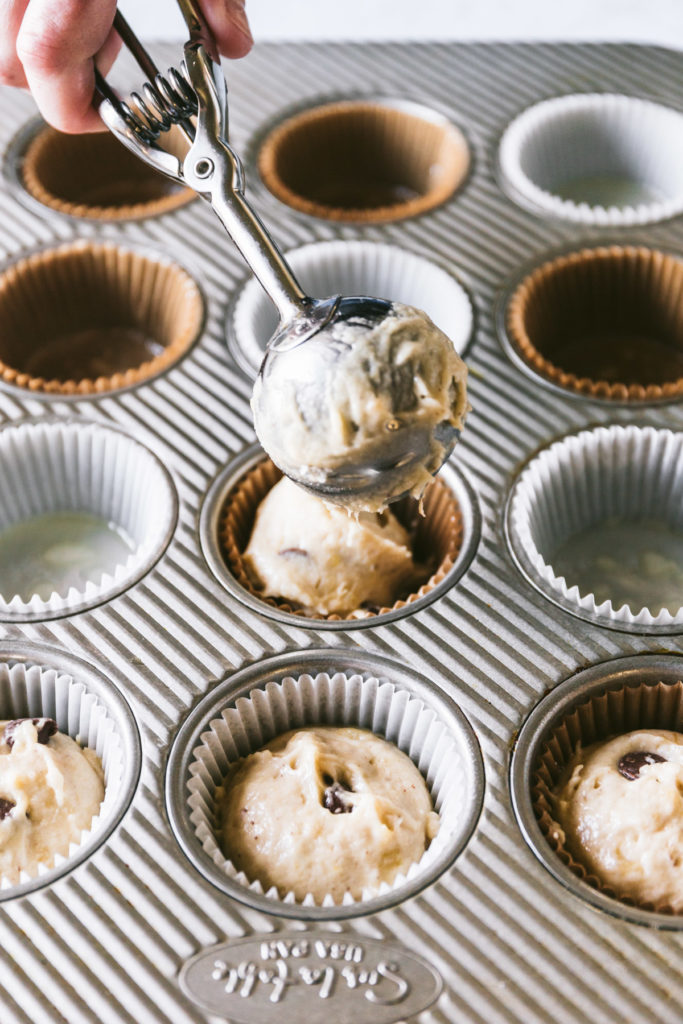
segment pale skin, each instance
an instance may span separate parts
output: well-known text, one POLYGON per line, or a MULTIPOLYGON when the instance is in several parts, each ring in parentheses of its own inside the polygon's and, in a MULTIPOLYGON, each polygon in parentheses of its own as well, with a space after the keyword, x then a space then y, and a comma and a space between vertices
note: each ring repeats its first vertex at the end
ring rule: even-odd
MULTIPOLYGON (((0 0, 0 83, 30 89, 44 118, 55 127, 65 132, 77 133, 103 130, 103 124, 92 105, 95 65, 106 76, 115 59, 121 44, 113 25, 117 0, 0 0)), ((223 55, 234 58, 243 56, 251 49, 252 39, 242 0, 201 0, 201 8, 223 55)))

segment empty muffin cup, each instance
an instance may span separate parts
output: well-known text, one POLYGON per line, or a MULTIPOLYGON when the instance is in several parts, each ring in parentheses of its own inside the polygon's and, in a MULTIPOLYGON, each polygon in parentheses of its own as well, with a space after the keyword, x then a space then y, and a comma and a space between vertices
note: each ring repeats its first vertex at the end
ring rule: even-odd
POLYGON ((174 529, 177 512, 177 500, 171 479, 159 460, 143 445, 116 430, 86 421, 37 420, 10 425, 0 430, 0 467, 4 484, 0 498, 0 618, 18 620, 47 619, 92 607, 127 589, 149 569, 166 547, 174 529))
POLYGON ((506 506, 506 529, 509 545, 520 570, 546 597, 573 614, 601 625, 636 632, 680 632, 683 628, 683 433, 649 427, 611 425, 588 430, 558 440, 533 458, 515 481, 506 506))
POLYGON ((308 215, 336 221, 387 222, 419 215, 445 202, 464 181, 471 163, 468 146, 463 134, 441 114, 409 101, 381 99, 373 100, 350 100, 324 104, 294 115, 269 132, 258 154, 258 169, 268 189, 285 204, 308 215))
MULTIPOLYGON (((142 161, 125 148, 110 132, 67 135, 45 125, 30 141, 21 159, 20 180, 28 194, 44 206, 70 216, 103 221, 129 220, 155 216, 178 208, 196 197, 192 190, 183 188, 142 161)), ((176 128, 166 135, 165 143, 168 149, 178 155, 183 152, 183 141, 176 128)))
MULTIPOLYGON (((621 890, 597 876, 592 868, 584 865, 576 846, 571 853, 567 845, 573 845, 557 822, 557 793, 565 783, 572 756, 580 749, 630 733, 645 730, 682 732, 683 725, 683 658, 647 655, 619 659, 585 669, 556 687, 537 706, 524 724, 516 743, 511 766, 511 784, 514 810, 525 838, 538 858, 559 881, 577 895, 603 911, 640 923, 669 928, 683 928, 683 914, 675 914, 668 899, 640 901, 626 888, 621 890)), ((662 825, 667 813, 653 808, 653 814, 662 825)), ((626 778, 632 780, 638 775, 631 772, 626 778)), ((648 857, 643 870, 653 861, 648 857)))
POLYGON ((582 94, 557 97, 537 104, 520 114, 505 131, 500 144, 499 163, 503 184, 515 200, 541 213, 588 225, 621 226, 644 224, 678 215, 683 209, 683 114, 661 104, 629 96, 609 94, 582 94))
MULTIPOLYGON (((451 274, 434 262, 394 245, 358 240, 333 240, 308 244, 288 252, 287 258, 307 294, 316 296, 341 295, 368 295, 396 301, 424 310, 440 330, 450 338, 457 352, 462 354, 472 334, 474 318, 472 304, 466 290, 451 274)), ((245 372, 253 376, 258 372, 266 345, 278 326, 277 312, 256 279, 250 278, 235 298, 228 321, 228 342, 232 353, 245 372)))
POLYGON ((39 393, 67 395, 90 395, 132 386, 166 369, 186 353, 200 332, 203 320, 203 303, 198 286, 184 269, 165 258, 108 243, 78 242, 36 252, 7 267, 0 276, 0 376, 4 382, 39 393))
POLYGON ((5 643, 0 651, 0 720, 31 718, 49 718, 56 722, 58 730, 99 755, 104 774, 104 798, 90 824, 80 835, 80 840, 52 853, 46 840, 45 858, 34 871, 22 870, 17 882, 4 877, 0 880, 0 902, 20 896, 51 883, 88 858, 104 841, 121 819, 132 797, 140 768, 140 746, 138 733, 129 706, 113 684, 92 667, 72 656, 23 642, 5 643))
MULTIPOLYGON (((410 685, 405 686, 401 670, 389 668, 379 679, 371 670, 307 671, 304 664, 295 675, 283 667, 266 676, 267 668, 249 670, 226 682, 199 706, 183 727, 170 757, 167 779, 167 797, 172 824, 183 847, 200 871, 215 885, 237 899, 267 912, 302 919, 339 919, 377 911, 412 896, 445 872, 465 846, 479 815, 483 793, 483 766, 474 734, 458 708, 439 690, 412 672, 410 685), (419 859, 403 873, 354 899, 349 891, 335 902, 330 893, 316 901, 311 893, 299 900, 273 886, 265 891, 260 882, 237 870, 220 846, 217 830, 216 793, 232 764, 285 732, 316 725, 355 727, 369 730, 399 747, 420 770, 439 817, 438 830, 419 859), (258 684, 249 681, 256 673, 260 678, 258 684)), ((321 652, 307 652, 298 658, 319 663, 321 652)))
POLYGON ((671 255, 644 247, 614 246, 572 252, 544 263, 521 280, 508 302, 505 317, 506 334, 515 352, 530 369, 560 388, 592 398, 626 402, 671 400, 683 394, 683 261, 671 255))
POLYGON ((474 556, 480 535, 480 516, 476 494, 462 472, 449 465, 445 466, 422 498, 424 515, 420 515, 418 503, 410 497, 392 504, 390 508, 409 535, 414 562, 424 581, 411 593, 401 593, 390 607, 364 606, 346 616, 339 614, 315 614, 284 599, 265 596, 259 582, 250 575, 243 556, 251 535, 258 506, 283 475, 255 444, 240 456, 217 477, 205 498, 200 517, 200 537, 204 554, 214 574, 231 593, 254 610, 291 625, 309 625, 318 629, 348 629, 361 628, 403 617, 429 604, 443 594, 461 578, 474 556))

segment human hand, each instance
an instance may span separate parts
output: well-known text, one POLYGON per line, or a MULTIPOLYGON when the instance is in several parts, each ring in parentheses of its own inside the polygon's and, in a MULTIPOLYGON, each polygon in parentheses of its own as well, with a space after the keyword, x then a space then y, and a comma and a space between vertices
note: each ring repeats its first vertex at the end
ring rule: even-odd
MULTIPOLYGON (((95 64, 105 76, 115 59, 121 44, 113 25, 117 0, 0 0, 0 83, 29 88, 44 118, 55 127, 65 132, 76 133, 102 130, 102 123, 92 104, 95 64)), ((241 57, 250 50, 252 42, 243 0, 201 0, 202 11, 216 39, 220 52, 229 57, 241 57)))

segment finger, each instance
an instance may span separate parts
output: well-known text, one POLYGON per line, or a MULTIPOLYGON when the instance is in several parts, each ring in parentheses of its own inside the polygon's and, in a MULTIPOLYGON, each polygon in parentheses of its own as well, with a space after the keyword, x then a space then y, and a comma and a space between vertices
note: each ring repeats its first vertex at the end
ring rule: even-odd
MULTIPOLYGON (((94 59, 94 65, 105 79, 116 60, 123 43, 113 26, 104 45, 94 59)), ((92 112, 96 114, 94 120, 89 110, 87 127, 83 128, 83 132, 105 132, 107 128, 91 98, 92 112)))
POLYGON ((244 6, 244 0, 202 0, 201 6, 203 12, 217 42, 219 50, 223 55, 234 58, 246 55, 254 44, 244 6))
POLYGON ((112 26, 116 5, 115 0, 30 0, 17 37, 17 50, 30 88, 44 118, 62 131, 74 133, 101 130, 101 121, 92 106, 94 87, 94 57, 101 53, 105 62, 110 58, 116 44, 112 36, 112 26))
POLYGON ((94 58, 94 63, 100 73, 105 77, 108 73, 113 65, 118 55, 122 45, 122 41, 116 30, 112 27, 103 46, 94 58))
POLYGON ((23 68, 16 51, 16 39, 29 0, 0 0, 0 83, 13 86, 26 87, 27 83, 23 68))

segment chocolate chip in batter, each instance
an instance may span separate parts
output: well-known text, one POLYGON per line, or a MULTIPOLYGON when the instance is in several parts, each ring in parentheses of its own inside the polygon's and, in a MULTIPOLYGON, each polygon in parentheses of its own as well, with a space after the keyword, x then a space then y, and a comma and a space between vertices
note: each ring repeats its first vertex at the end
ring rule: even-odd
MULTIPOLYGON (((57 723, 52 718, 34 718, 30 719, 37 730, 37 741, 42 744, 47 744, 50 737, 58 731, 57 723)), ((29 719, 17 719, 8 722, 5 727, 3 735, 3 740, 11 750, 15 741, 15 734, 18 727, 29 719)))
MULTIPOLYGON (((325 790, 323 796, 323 806, 329 811, 334 814, 349 813, 353 811, 353 805, 347 802, 344 795, 348 791, 337 782, 332 782, 325 790)), ((327 781, 330 776, 325 776, 323 781, 327 781)))
POLYGON ((636 751, 625 754, 618 762, 618 771, 624 778, 631 781, 639 778, 640 772, 645 765, 665 762, 667 759, 655 753, 644 751, 636 751))
POLYGON ((9 799, 0 797, 0 821, 5 819, 11 812, 15 806, 15 802, 9 799))

